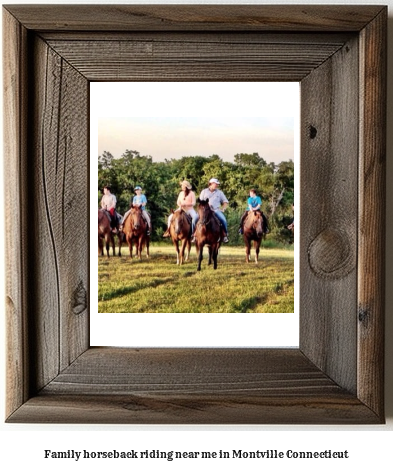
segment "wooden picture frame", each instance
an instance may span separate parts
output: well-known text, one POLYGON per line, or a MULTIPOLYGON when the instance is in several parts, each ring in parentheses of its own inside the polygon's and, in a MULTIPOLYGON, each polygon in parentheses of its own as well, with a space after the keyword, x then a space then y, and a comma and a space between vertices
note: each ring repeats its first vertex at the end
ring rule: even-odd
POLYGON ((386 109, 386 40, 387 6, 338 6, 144 5, 11 5, 3 7, 4 57, 4 152, 6 187, 7 421, 17 423, 70 423, 327 424, 384 424, 383 374, 384 336, 384 233, 386 109), (89 81, 299 81, 301 85, 300 349, 138 349, 89 347, 89 225, 89 81))

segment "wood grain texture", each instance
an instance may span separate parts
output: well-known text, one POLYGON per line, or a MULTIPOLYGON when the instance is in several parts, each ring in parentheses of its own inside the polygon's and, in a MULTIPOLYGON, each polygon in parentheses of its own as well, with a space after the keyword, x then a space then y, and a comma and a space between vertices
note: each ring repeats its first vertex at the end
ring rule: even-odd
POLYGON ((255 35, 251 43, 248 36, 242 35, 242 40, 237 36, 235 40, 225 36, 226 40, 219 35, 210 34, 204 42, 196 42, 195 34, 183 35, 177 39, 175 34, 165 40, 156 36, 149 39, 139 39, 139 35, 132 36, 128 34, 126 40, 112 40, 108 34, 105 41, 77 40, 48 40, 49 45, 54 49, 68 62, 89 80, 127 81, 192 80, 199 76, 205 81, 233 81, 246 80, 251 81, 260 80, 277 81, 284 80, 290 75, 293 81, 300 81, 343 46, 344 41, 330 42, 323 43, 312 35, 298 38, 294 36, 286 42, 278 41, 265 34, 255 35))
POLYGON ((36 330, 39 346, 43 349, 39 357, 48 359, 48 363, 38 362, 37 367, 51 367, 48 373, 37 373, 38 386, 48 383, 56 374, 74 360, 88 345, 88 318, 87 297, 89 265, 86 238, 89 232, 88 221, 89 198, 88 189, 88 136, 86 132, 88 125, 88 87, 85 79, 40 39, 36 38, 34 46, 34 71, 36 87, 33 102, 34 144, 33 149, 37 151, 32 162, 30 184, 36 197, 34 211, 35 221, 40 223, 31 244, 35 250, 34 263, 34 283, 37 296, 35 302, 37 315, 36 330))
POLYGON ((360 31, 381 10, 381 6, 358 6, 312 5, 202 5, 101 5, 97 8, 84 5, 51 5, 51 9, 44 5, 4 5, 7 9, 19 19, 26 27, 37 31, 54 30, 95 31, 99 30, 112 31, 127 30, 132 31, 287 31, 360 31))
POLYGON ((377 412, 381 412, 383 405, 384 349, 385 263, 385 200, 386 144, 385 140, 386 120, 386 82, 377 78, 386 77, 387 36, 385 26, 387 19, 386 9, 377 17, 375 21, 362 31, 360 38, 361 57, 360 74, 360 127, 359 200, 358 315, 358 374, 359 398, 372 409, 377 412))
POLYGON ((28 343, 27 319, 26 276, 25 267, 27 263, 27 255, 25 243, 26 235, 25 229, 26 215, 26 209, 23 205, 23 199, 21 191, 25 185, 27 176, 24 158, 26 151, 26 130, 23 125, 26 112, 26 92, 23 86, 27 78, 25 53, 27 42, 27 31, 7 12, 3 12, 3 54, 4 104, 3 112, 4 122, 4 175, 6 179, 5 183, 4 204, 5 210, 13 210, 5 214, 5 268, 6 286, 5 290, 6 306, 7 352, 7 380, 6 411, 10 414, 29 398, 29 367, 27 355, 28 343))
POLYGON ((359 416, 363 423, 374 423, 378 421, 374 413, 370 412, 352 395, 341 388, 314 366, 299 350, 201 349, 145 349, 137 350, 129 349, 91 348, 44 389, 38 396, 31 399, 9 420, 14 422, 57 423, 207 423, 212 424, 241 423, 245 424, 278 423, 285 419, 297 424, 310 423, 359 423, 359 416))
POLYGON ((9 198, 18 214, 7 212, 7 342, 9 351, 7 373, 7 417, 9 422, 116 423, 383 423, 383 256, 384 170, 386 78, 385 71, 386 7, 213 6, 173 6, 10 6, 5 8, 5 130, 6 176, 12 187, 9 198), (286 81, 301 80, 302 104, 301 209, 301 338, 299 350, 146 350, 89 348, 88 333, 88 171, 88 116, 89 80, 101 80, 269 80, 274 77, 286 81), (11 227, 16 218, 22 231, 15 237, 11 227))
POLYGON ((300 320, 300 348, 319 368, 352 393, 356 394, 356 342, 357 274, 356 270, 357 248, 358 136, 358 49, 356 41, 349 41, 343 48, 306 78, 301 84, 302 109, 301 130, 302 135, 301 162, 301 212, 302 220, 300 254, 301 269, 300 284, 301 289, 300 300, 301 315, 300 320), (323 95, 315 91, 326 91, 323 95))

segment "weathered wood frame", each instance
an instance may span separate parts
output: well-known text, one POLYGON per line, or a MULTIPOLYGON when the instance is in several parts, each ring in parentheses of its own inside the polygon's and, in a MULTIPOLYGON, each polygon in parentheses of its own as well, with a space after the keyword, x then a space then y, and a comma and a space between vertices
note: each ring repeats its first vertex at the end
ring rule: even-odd
POLYGON ((7 357, 7 422, 59 423, 383 423, 384 251, 386 53, 386 6, 215 6, 132 6, 90 5, 22 6, 12 5, 3 7, 4 43, 4 154, 6 183, 7 357), (299 81, 301 85, 301 216, 300 349, 123 349, 89 347, 88 301, 89 275, 88 244, 89 81, 118 81, 175 80, 190 81, 299 81))

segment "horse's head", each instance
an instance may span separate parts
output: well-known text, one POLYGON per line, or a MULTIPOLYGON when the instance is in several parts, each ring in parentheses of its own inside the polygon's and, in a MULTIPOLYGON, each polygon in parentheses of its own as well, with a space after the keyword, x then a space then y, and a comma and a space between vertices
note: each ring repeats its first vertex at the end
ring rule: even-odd
POLYGON ((262 213, 259 211, 253 211, 252 214, 252 227, 256 233, 258 238, 262 237, 263 233, 263 220, 262 213))
POLYGON ((187 220, 186 214, 184 210, 180 208, 175 210, 176 211, 172 211, 173 216, 172 220, 173 226, 173 228, 176 234, 180 234, 182 231, 187 220))
POLYGON ((197 210, 199 215, 201 225, 202 224, 203 225, 207 224, 210 219, 212 212, 212 211, 209 204, 209 199, 203 200, 202 200, 198 198, 197 202, 198 204, 197 210))
POLYGON ((142 223, 142 208, 137 206, 132 205, 130 208, 130 215, 132 222, 132 228, 137 231, 140 227, 142 223))

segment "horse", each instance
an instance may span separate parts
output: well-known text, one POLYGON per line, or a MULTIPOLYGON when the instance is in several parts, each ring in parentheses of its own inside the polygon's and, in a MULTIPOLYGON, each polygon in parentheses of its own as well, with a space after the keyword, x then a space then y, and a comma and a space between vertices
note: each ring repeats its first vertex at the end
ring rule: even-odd
POLYGON ((188 260, 190 252, 191 246, 191 223, 187 214, 183 209, 178 209, 175 211, 171 210, 173 215, 170 226, 169 231, 171 238, 176 250, 177 256, 177 264, 181 265, 188 260), (181 241, 181 247, 179 251, 179 241, 181 241), (186 255, 184 258, 185 251, 187 249, 186 255))
POLYGON ((245 243, 246 249, 246 262, 249 263, 250 257, 251 241, 254 240, 255 258, 255 263, 258 263, 259 252, 261 243, 264 233, 264 225, 263 216, 260 211, 249 211, 247 216, 245 219, 243 227, 243 238, 245 243))
POLYGON ((208 264, 210 265, 213 259, 213 265, 214 269, 217 269, 217 260, 219 248, 224 234, 219 221, 213 210, 209 207, 209 200, 198 200, 198 205, 197 209, 199 217, 195 231, 195 239, 198 258, 198 263, 197 270, 201 271, 201 262, 203 258, 203 249, 205 245, 208 246, 209 252, 209 259, 208 264))
POLYGON ((136 252, 136 257, 141 260, 143 247, 146 246, 146 255, 149 259, 149 247, 150 239, 147 233, 147 224, 142 215, 142 209, 139 207, 131 205, 130 212, 126 218, 123 224, 123 232, 125 236, 126 241, 128 244, 131 259, 133 256, 133 245, 135 242, 136 252))
POLYGON ((105 240, 107 256, 109 259, 109 249, 112 245, 113 255, 115 255, 115 244, 114 239, 111 228, 111 219, 106 210, 99 209, 98 212, 98 254, 103 256, 104 252, 103 239, 105 240))
POLYGON ((123 216, 120 214, 116 212, 118 225, 116 226, 117 232, 115 235, 117 235, 118 243, 118 256, 120 257, 122 256, 121 251, 123 242, 125 242, 125 237, 124 233, 120 224, 122 222, 123 216))

